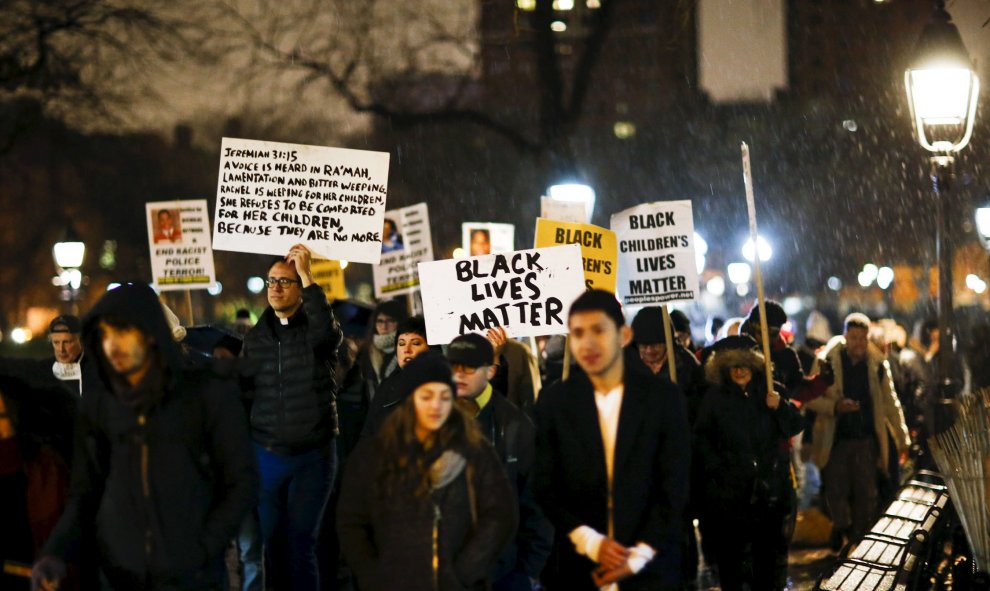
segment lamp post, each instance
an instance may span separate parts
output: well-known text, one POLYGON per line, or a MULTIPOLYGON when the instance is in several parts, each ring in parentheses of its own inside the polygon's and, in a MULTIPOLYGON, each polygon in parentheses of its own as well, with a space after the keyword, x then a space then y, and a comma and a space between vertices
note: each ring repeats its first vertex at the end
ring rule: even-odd
POLYGON ((936 374, 940 398, 944 401, 954 398, 960 386, 953 375, 952 366, 954 327, 952 297, 953 219, 950 192, 953 171, 954 155, 969 143, 972 133, 979 90, 979 80, 959 33, 941 0, 936 2, 932 18, 917 42, 911 62, 905 73, 905 83, 914 127, 919 144, 931 153, 931 177, 936 206, 936 252, 938 263, 938 296, 939 360, 936 374))
POLYGON ((63 287, 63 294, 67 294, 74 315, 78 315, 78 308, 77 299, 79 290, 82 284, 82 274, 80 270, 84 259, 86 247, 83 241, 77 236, 70 225, 61 240, 53 245, 53 257, 58 268, 60 282, 63 287))

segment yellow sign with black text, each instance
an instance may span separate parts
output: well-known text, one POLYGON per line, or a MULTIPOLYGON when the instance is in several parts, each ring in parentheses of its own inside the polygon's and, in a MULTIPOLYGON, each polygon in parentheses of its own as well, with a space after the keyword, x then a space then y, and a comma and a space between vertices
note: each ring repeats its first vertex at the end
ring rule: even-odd
POLYGON ((586 288, 591 289, 600 289, 615 293, 617 277, 617 241, 615 232, 595 225, 563 222, 541 218, 537 218, 535 248, 540 248, 570 244, 580 244, 586 288))
POLYGON ((333 260, 313 259, 311 268, 314 280, 322 288, 330 302, 347 298, 343 271, 339 261, 333 260))

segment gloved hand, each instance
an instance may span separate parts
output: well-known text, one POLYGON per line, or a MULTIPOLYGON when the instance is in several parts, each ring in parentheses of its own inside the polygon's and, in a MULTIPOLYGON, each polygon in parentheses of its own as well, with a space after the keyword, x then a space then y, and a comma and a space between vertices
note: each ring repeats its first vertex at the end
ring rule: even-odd
POLYGON ((66 565, 61 559, 51 556, 43 556, 34 565, 32 570, 31 585, 32 591, 57 591, 60 585, 66 576, 66 565))

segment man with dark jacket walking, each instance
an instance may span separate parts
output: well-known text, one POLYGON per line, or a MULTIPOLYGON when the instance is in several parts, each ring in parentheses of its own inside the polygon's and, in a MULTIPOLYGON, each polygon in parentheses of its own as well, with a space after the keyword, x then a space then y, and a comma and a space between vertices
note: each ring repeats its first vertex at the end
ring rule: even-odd
POLYGON ((682 397, 673 385, 624 363, 623 349, 632 338, 614 294, 594 289, 581 295, 569 309, 570 348, 582 370, 544 390, 536 406, 538 431, 534 485, 535 495, 556 529, 558 561, 550 589, 589 590, 602 587, 614 591, 621 582, 622 591, 678 589, 681 585, 679 548, 689 472, 690 438, 682 397))
POLYGON ((336 468, 335 437, 337 432, 335 368, 338 348, 344 337, 321 287, 314 282, 311 269, 311 252, 304 246, 297 243, 283 259, 278 259, 269 267, 267 281, 269 306, 245 337, 244 356, 256 372, 249 392, 251 432, 261 479, 258 513, 261 536, 270 555, 274 534, 281 524, 287 537, 288 581, 280 582, 280 588, 311 591, 319 588, 316 546, 324 510, 332 488, 336 468))
POLYGON ((110 291, 100 300, 84 322, 83 336, 88 355, 98 363, 99 379, 82 399, 76 435, 70 499, 34 570, 35 587, 50 586, 64 575, 62 560, 77 554, 84 533, 95 532, 100 568, 113 589, 209 589, 218 587, 223 571, 222 554, 244 516, 257 498, 257 476, 245 418, 235 384, 186 367, 178 347, 173 341, 157 297, 149 287, 131 283, 110 291))
POLYGON ((536 430, 531 420, 500 392, 494 390, 490 382, 495 373, 494 360, 494 348, 488 339, 476 333, 470 333, 456 338, 449 344, 447 356, 452 368, 457 397, 462 400, 471 401, 477 408, 475 419, 484 435, 494 447, 515 490, 519 505, 520 523, 514 540, 501 554, 492 577, 494 591, 530 591, 542 572, 552 549, 553 529, 533 498, 530 475, 534 460, 536 430))

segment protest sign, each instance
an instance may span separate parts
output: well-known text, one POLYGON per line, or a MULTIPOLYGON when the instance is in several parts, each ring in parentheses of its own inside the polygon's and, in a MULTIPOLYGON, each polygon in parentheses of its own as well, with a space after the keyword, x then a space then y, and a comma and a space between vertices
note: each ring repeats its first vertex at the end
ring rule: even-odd
POLYGON ((333 260, 314 259, 311 263, 311 269, 314 281, 321 287, 326 295, 328 300, 332 302, 336 300, 347 298, 343 269, 339 261, 333 260))
POLYGON ((618 271, 617 294, 624 305, 643 305, 692 300, 698 297, 699 287, 693 241, 694 230, 691 201, 684 200, 643 204, 612 215, 610 228, 617 233, 618 245, 618 271))
POLYGON ((510 224, 473 222, 463 222, 462 227, 462 247, 468 256, 478 256, 497 253, 512 252, 514 248, 514 225, 510 224))
POLYGON ((381 261, 373 270, 375 293, 376 298, 389 297, 412 292, 419 287, 418 262, 434 260, 427 204, 421 203, 385 213, 383 243, 381 261))
POLYGON ((537 248, 576 243, 581 247, 585 284, 588 289, 601 289, 614 293, 616 289, 617 255, 617 244, 615 232, 594 225, 579 223, 567 223, 538 218, 536 225, 536 237, 535 244, 537 248))
POLYGON ((230 138, 223 138, 217 189, 217 214, 215 222, 213 248, 218 249, 263 254, 284 255, 293 244, 302 243, 309 247, 314 254, 330 260, 344 260, 378 264, 381 253, 383 219, 386 203, 389 157, 387 153, 230 138))
POLYGON ((567 311, 571 303, 585 291, 580 249, 576 244, 527 250, 466 258, 419 263, 419 270, 428 342, 432 345, 446 344, 459 335, 471 332, 484 333, 488 328, 504 326, 511 337, 563 334, 567 332, 567 311))
POLYGON ((145 203, 153 283, 162 291, 188 289, 207 289, 216 283, 213 255, 210 238, 207 200, 203 199, 145 203))
POLYGON ((572 201, 563 201, 544 196, 541 199, 541 218, 558 221, 583 224, 589 222, 586 205, 582 202, 572 201))

